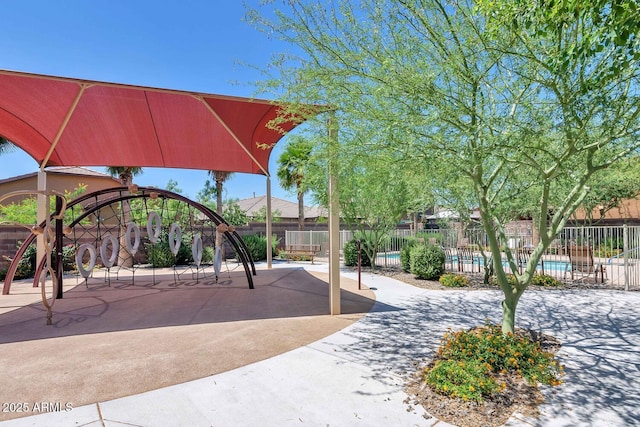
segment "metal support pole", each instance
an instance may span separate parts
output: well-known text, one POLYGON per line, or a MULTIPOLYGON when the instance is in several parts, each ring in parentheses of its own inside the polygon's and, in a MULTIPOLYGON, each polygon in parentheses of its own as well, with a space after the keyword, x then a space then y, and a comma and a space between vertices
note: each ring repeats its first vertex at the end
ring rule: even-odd
POLYGON ((329 187, 328 191, 329 207, 329 240, 330 244, 329 267, 330 303, 330 311, 331 315, 336 315, 341 314, 340 285, 340 276, 339 237, 339 207, 338 184, 338 176, 337 153, 338 149, 337 132, 334 115, 332 113, 328 121, 328 133, 330 142, 329 165, 329 187))
POLYGON ((361 290, 361 241, 359 238, 357 241, 357 250, 358 258, 357 256, 358 272, 358 289, 361 290))
MULTIPOLYGON (((37 200, 37 219, 36 224, 42 224, 48 218, 49 214, 48 198, 45 194, 47 187, 46 178, 46 172, 42 169, 38 171, 37 180, 37 189, 38 193, 36 198, 37 200)), ((45 255, 45 250, 44 235, 38 235, 36 241, 36 246, 37 250, 36 255, 36 265, 38 265, 45 255)))
MULTIPOLYGON (((55 232, 55 265, 54 270, 56 275, 58 286, 56 299, 63 299, 63 240, 64 236, 63 231, 63 218, 59 219, 56 219, 55 232)), ((60 213, 63 206, 61 197, 56 197, 56 214, 60 213)))
POLYGON ((267 268, 270 269, 272 268, 272 243, 271 245, 272 237, 272 223, 271 200, 271 185, 270 176, 267 176, 266 187, 266 244, 267 268))

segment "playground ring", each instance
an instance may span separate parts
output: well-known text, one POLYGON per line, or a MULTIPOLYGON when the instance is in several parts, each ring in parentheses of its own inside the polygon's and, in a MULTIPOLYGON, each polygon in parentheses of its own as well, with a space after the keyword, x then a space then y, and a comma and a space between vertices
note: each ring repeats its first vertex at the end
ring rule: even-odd
POLYGON ((157 212, 154 211, 149 213, 147 221, 147 232, 148 238, 151 243, 156 243, 159 239, 161 232, 161 218, 157 212))
POLYGON ((127 251, 133 256, 135 255, 138 249, 140 242, 140 230, 136 223, 132 222, 128 224, 125 236, 125 240, 127 251), (132 231, 134 234, 134 241, 132 245, 131 241, 131 235, 132 231))
POLYGON ((83 244, 79 246, 79 247, 75 258, 78 270, 85 279, 88 278, 92 271, 95 266, 96 258, 96 250, 94 246, 90 244, 83 244), (85 267, 83 262, 83 258, 86 251, 88 251, 90 256, 88 265, 85 267))
POLYGON ((111 234, 107 234, 104 238, 101 245, 100 250, 100 255, 102 262, 105 267, 110 268, 114 265, 117 259, 119 246, 117 239, 111 234), (107 252, 109 243, 111 243, 111 253, 109 256, 107 252))
POLYGON ((174 256, 176 256, 180 248, 182 235, 180 225, 174 222, 171 226, 169 234, 169 245, 170 249, 174 256))
POLYGON ((203 251, 203 246, 202 239, 200 235, 201 234, 196 234, 193 239, 192 248, 192 254, 195 265, 199 267, 202 259, 203 251))

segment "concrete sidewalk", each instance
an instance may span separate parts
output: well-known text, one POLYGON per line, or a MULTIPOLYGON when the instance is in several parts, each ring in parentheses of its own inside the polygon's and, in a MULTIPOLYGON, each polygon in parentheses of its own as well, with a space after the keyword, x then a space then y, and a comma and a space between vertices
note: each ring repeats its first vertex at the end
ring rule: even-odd
MULTIPOLYGON (((501 292, 495 291, 432 291, 420 289, 388 278, 365 274, 362 281, 376 293, 376 302, 371 312, 359 321, 336 333, 278 356, 213 376, 124 398, 3 422, 2 426, 275 426, 298 425, 321 426, 417 426, 448 425, 428 416, 422 408, 409 409, 403 389, 405 376, 413 370, 413 361, 423 361, 432 356, 447 328, 461 329, 500 319, 501 292)), ((527 291, 518 308, 518 325, 554 335, 562 341, 559 357, 567 372, 562 386, 544 391, 548 401, 541 408, 540 419, 526 419, 516 413, 509 422, 508 426, 619 426, 640 425, 640 293, 596 290, 563 291, 527 291)), ((326 271, 326 266, 307 266, 316 270, 326 271)), ((345 277, 356 278, 352 273, 343 273, 345 277)))

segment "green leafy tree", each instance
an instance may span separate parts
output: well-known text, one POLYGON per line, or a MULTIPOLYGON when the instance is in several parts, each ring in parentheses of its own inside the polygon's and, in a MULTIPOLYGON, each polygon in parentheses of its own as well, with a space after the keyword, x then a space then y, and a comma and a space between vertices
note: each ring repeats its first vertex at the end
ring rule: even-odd
MULTIPOLYGON (((266 222, 267 214, 266 206, 262 206, 261 208, 254 212, 252 219, 255 222, 266 222)), ((281 219, 282 212, 277 209, 272 211, 272 222, 282 222, 282 217, 281 219)))
MULTIPOLYGON (((348 140, 345 131, 345 140, 338 155, 340 189, 339 194, 339 201, 341 212, 341 220, 347 223, 356 236, 363 241, 361 248, 372 262, 372 268, 375 269, 375 259, 382 245, 389 235, 390 231, 396 228, 400 220, 407 211, 410 202, 404 170, 396 165, 396 158, 383 151, 372 152, 369 147, 363 148, 361 144, 362 139, 370 141, 378 137, 372 133, 358 134, 358 130, 353 127, 352 139, 348 140)), ((327 152, 319 151, 308 168, 308 185, 313 191, 314 198, 323 206, 328 206, 327 152)))
MULTIPOLYGON (((3 221, 25 225, 37 223, 37 197, 28 197, 16 202, 12 202, 6 205, 0 205, 0 217, 3 221)), ((77 187, 71 192, 64 190, 64 196, 67 202, 70 202, 85 192, 87 188, 87 184, 79 183, 77 187)), ((77 218, 82 212, 82 206, 76 205, 71 208, 72 216, 77 218)), ((56 199, 51 197, 50 204, 50 212, 55 212, 56 199)), ((65 215, 69 215, 69 210, 65 215)), ((87 223, 90 220, 86 219, 87 223)))
POLYGON ((443 183, 456 177, 457 185, 470 189, 488 239, 498 283, 504 294, 502 328, 505 333, 514 331, 516 306, 531 281, 540 257, 587 195, 597 173, 636 152, 640 144, 639 30, 636 1, 505 2, 450 0, 393 0, 388 2, 335 0, 329 1, 285 2, 273 21, 250 12, 255 24, 297 47, 294 54, 275 56, 271 65, 281 73, 265 83, 264 90, 278 94, 282 102, 289 106, 288 114, 306 114, 298 105, 330 105, 339 131, 339 142, 350 127, 374 129, 388 138, 371 142, 362 140, 360 145, 390 151, 403 160, 421 162, 425 173, 446 173, 443 183), (505 242, 504 223, 522 208, 531 211, 541 238, 522 274, 510 249, 502 251, 505 242), (509 272, 516 276, 516 284, 508 283, 509 272))
POLYGON ((181 194, 182 194, 183 191, 179 186, 178 182, 172 179, 170 179, 165 187, 165 189, 174 193, 181 194))
POLYGON ((196 196, 196 200, 200 203, 215 211, 216 209, 216 191, 215 187, 210 180, 206 180, 203 188, 198 192, 196 196))
POLYGON ((245 212, 243 211, 238 203, 237 199, 228 199, 224 205, 224 219, 230 224, 236 226, 243 226, 248 224, 248 218, 245 212))
MULTIPOLYGON (((237 199, 229 198, 223 204, 223 218, 230 224, 237 226, 245 225, 249 222, 246 214, 240 207, 237 199)), ((202 204, 213 210, 217 210, 216 208, 217 204, 216 200, 217 194, 216 188, 212 185, 210 180, 207 180, 203 189, 198 192, 196 198, 197 201, 202 204)))

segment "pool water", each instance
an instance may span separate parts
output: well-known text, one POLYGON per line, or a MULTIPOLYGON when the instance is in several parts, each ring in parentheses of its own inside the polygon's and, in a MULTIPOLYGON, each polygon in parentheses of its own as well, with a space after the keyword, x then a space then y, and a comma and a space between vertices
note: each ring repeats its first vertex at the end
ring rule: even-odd
MULTIPOLYGON (((544 260, 544 271, 558 271, 562 272, 570 270, 569 263, 564 261, 548 260, 544 260)), ((388 260, 399 260, 399 253, 387 253, 382 255, 388 260)), ((474 265, 484 265, 484 259, 481 257, 476 257, 472 260, 474 265)), ((447 261, 457 263, 458 261, 457 256, 453 256, 451 260, 447 261)), ((542 270, 542 265, 540 262, 537 269, 542 270)), ((471 264, 471 260, 465 260, 466 264, 471 264)), ((508 268, 508 264, 505 261, 504 266, 508 268)))

